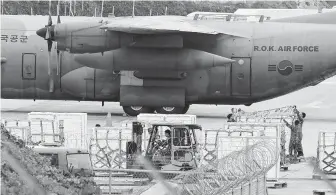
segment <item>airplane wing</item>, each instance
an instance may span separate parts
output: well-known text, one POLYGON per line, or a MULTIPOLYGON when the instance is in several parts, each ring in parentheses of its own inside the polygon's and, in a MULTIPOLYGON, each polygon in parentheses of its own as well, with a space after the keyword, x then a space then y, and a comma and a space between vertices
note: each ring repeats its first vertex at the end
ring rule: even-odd
MULTIPOLYGON (((114 19, 107 24, 100 28, 112 31, 116 31, 134 34, 156 34, 179 33, 198 33, 202 34, 215 35, 222 34, 249 38, 246 33, 238 32, 233 30, 227 29, 214 29, 206 26, 204 22, 202 23, 189 17, 181 16, 153 16, 149 17, 148 16, 144 17, 122 18, 114 19)), ((226 25, 223 21, 222 25, 226 25)))

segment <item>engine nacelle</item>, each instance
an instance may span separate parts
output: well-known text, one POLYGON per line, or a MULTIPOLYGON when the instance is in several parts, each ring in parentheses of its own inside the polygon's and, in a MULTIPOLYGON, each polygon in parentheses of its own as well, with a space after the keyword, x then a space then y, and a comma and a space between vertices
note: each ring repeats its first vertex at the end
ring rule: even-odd
POLYGON ((132 37, 126 34, 122 33, 105 30, 100 28, 104 23, 99 22, 95 21, 87 21, 84 22, 61 23, 53 26, 47 30, 47 27, 41 29, 37 31, 37 34, 42 37, 44 37, 50 32, 50 39, 57 43, 57 49, 63 51, 67 51, 71 53, 98 53, 120 48, 123 43, 125 42, 129 44, 132 40, 132 37))
POLYGON ((94 23, 84 22, 86 23, 62 24, 55 26, 55 39, 57 42, 57 49, 69 51, 71 53, 94 53, 103 52, 115 49, 120 48, 120 34, 117 32, 113 32, 101 29, 101 23, 94 23))

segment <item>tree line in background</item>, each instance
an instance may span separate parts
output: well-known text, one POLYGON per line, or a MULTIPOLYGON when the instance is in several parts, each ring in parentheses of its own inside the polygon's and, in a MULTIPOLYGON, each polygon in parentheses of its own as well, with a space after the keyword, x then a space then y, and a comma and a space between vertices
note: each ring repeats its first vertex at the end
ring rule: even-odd
MULTIPOLYGON (((134 12, 136 16, 144 16, 149 15, 151 10, 152 15, 164 15, 167 7, 167 15, 186 15, 194 11, 215 12, 228 12, 233 13, 239 8, 282 8, 293 9, 297 8, 297 1, 260 1, 243 3, 243 2, 198 1, 135 1, 134 12)), ((30 15, 32 10, 34 15, 48 15, 49 9, 49 1, 3 1, 3 15, 30 15)), ((71 15, 80 16, 94 16, 96 10, 97 16, 100 16, 102 7, 102 1, 86 1, 76 0, 78 1, 71 0, 73 2, 61 0, 60 3, 60 15, 70 15, 69 8, 71 4, 71 15)), ((131 16, 133 8, 133 1, 103 1, 103 16, 107 17, 110 12, 111 14, 114 6, 114 16, 131 16)), ((57 7, 58 1, 51 1, 51 15, 57 15, 57 7)))

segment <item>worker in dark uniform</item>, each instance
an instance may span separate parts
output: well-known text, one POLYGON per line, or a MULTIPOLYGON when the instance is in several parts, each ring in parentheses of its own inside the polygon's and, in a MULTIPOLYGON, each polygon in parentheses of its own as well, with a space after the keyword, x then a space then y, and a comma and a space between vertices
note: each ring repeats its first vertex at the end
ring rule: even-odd
POLYGON ((236 122, 232 113, 231 113, 227 115, 227 120, 228 118, 227 122, 236 122))
POLYGON ((163 151, 164 154, 169 155, 171 154, 171 143, 172 145, 171 131, 167 129, 166 131, 165 129, 165 132, 166 140, 163 141, 162 146, 166 148, 163 151))
POLYGON ((297 147, 298 153, 298 157, 302 157, 304 156, 303 152, 302 141, 303 134, 302 132, 302 128, 304 120, 304 119, 306 115, 304 112, 300 113, 299 111, 295 109, 295 113, 297 114, 298 122, 299 120, 299 125, 297 135, 298 143, 297 147))
POLYGON ((300 124, 299 120, 295 120, 294 123, 294 125, 289 124, 285 119, 284 121, 286 125, 291 131, 290 141, 289 146, 289 152, 290 156, 293 156, 293 149, 295 154, 296 150, 297 152, 298 138, 297 133, 300 126, 298 125, 300 124))

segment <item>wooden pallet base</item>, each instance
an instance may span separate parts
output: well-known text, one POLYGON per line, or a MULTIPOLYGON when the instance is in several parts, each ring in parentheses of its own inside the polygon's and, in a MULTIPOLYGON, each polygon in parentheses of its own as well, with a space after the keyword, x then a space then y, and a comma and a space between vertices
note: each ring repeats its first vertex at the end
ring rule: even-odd
POLYGON ((289 167, 289 164, 285 164, 287 165, 283 165, 279 168, 281 169, 279 170, 288 171, 289 167))
MULTIPOLYGON (((313 174, 312 179, 318 180, 322 180, 324 178, 322 176, 317 174, 313 174)), ((336 180, 336 175, 332 175, 326 174, 326 178, 327 176, 329 180, 336 180)))
POLYGON ((287 183, 285 182, 267 182, 267 187, 270 188, 278 189, 282 188, 286 188, 287 187, 287 183))
POLYGON ((326 195, 326 193, 334 193, 334 191, 330 189, 320 189, 316 190, 313 190, 313 195, 326 195))
MULTIPOLYGON (((117 189, 113 189, 111 192, 111 194, 116 195, 122 195, 131 194, 133 193, 133 189, 123 189, 125 190, 117 189)), ((108 190, 104 190, 103 192, 102 190, 102 195, 109 194, 108 190)))

